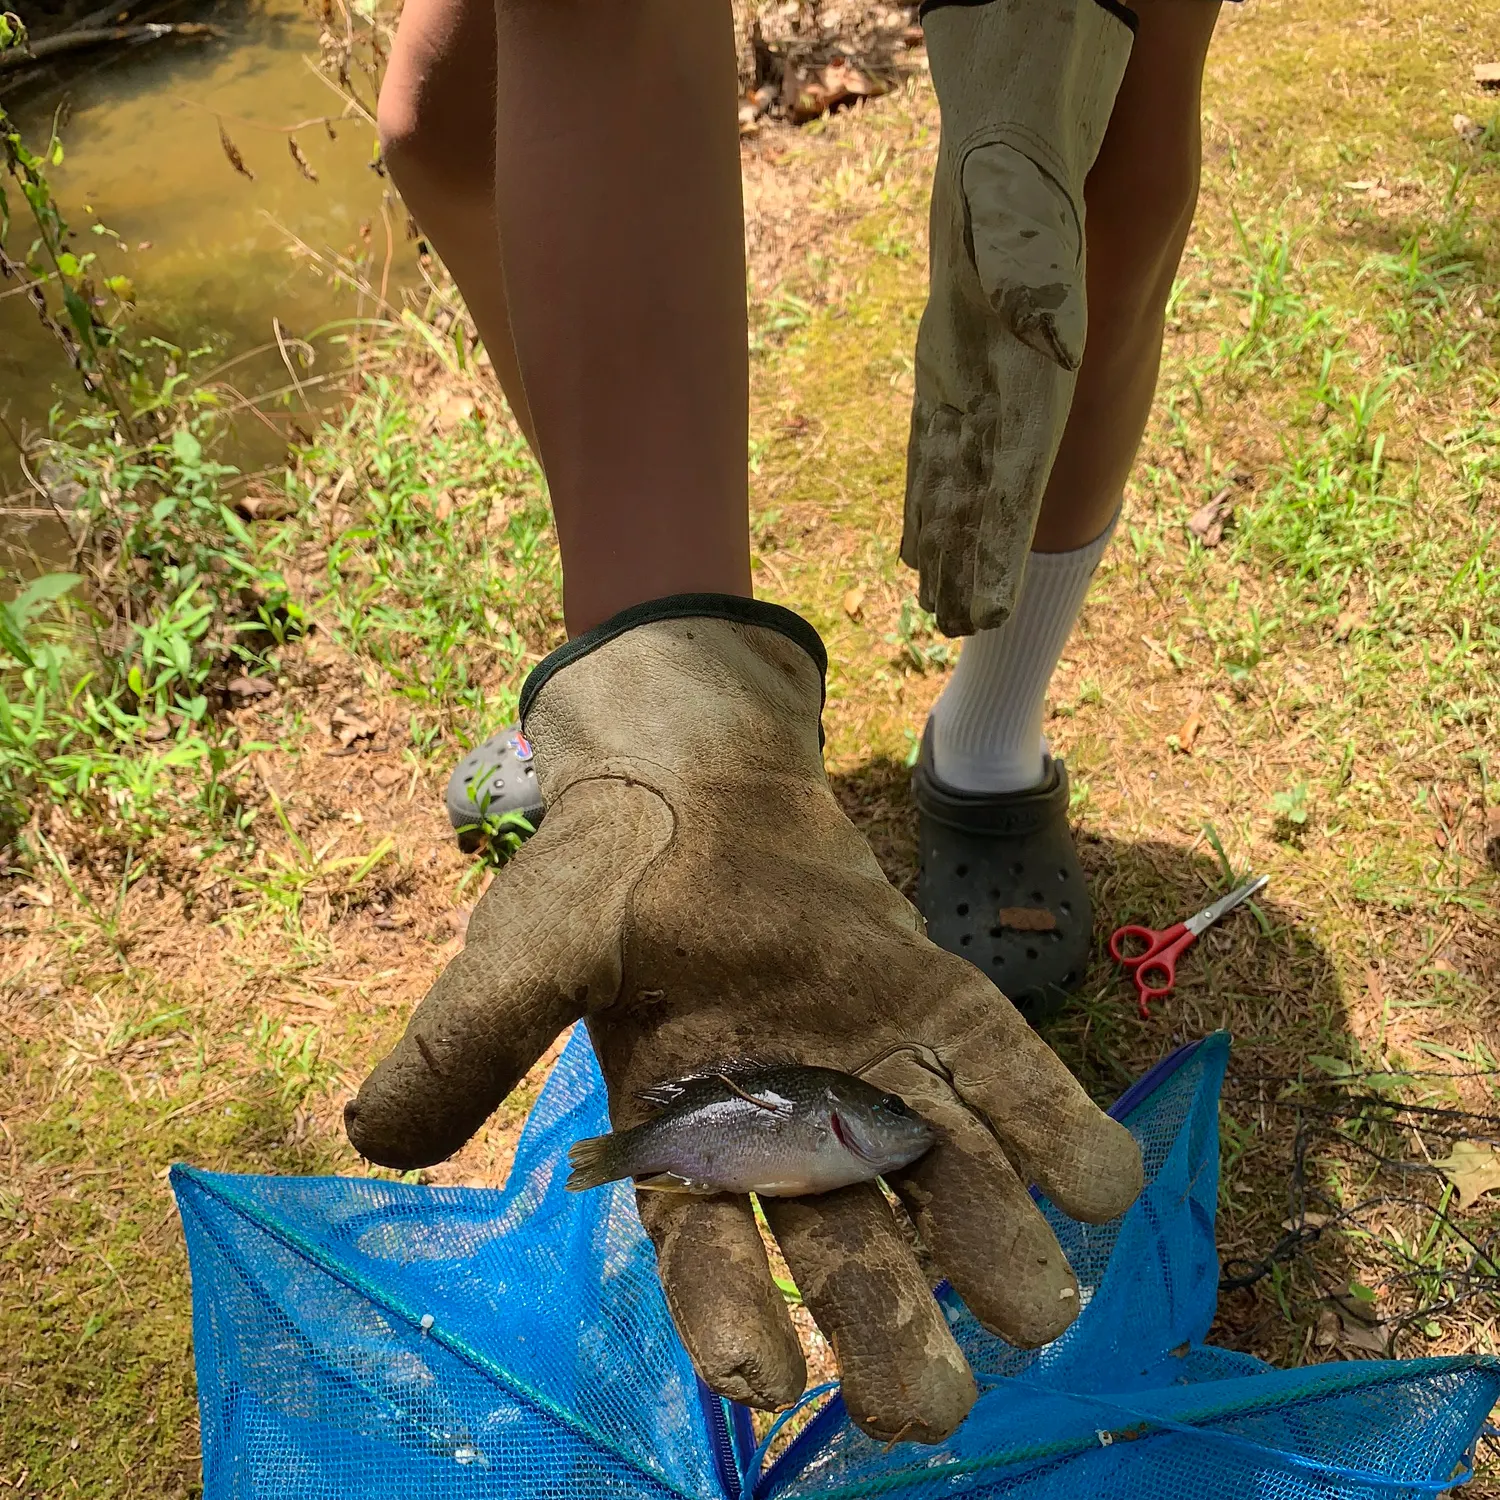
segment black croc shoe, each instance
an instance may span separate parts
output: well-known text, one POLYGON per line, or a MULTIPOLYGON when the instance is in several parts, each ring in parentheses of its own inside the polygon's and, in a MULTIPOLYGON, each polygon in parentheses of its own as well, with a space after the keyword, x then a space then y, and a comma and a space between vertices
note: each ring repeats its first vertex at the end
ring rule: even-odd
POLYGON ((542 819, 544 808, 534 770, 532 747, 517 725, 510 727, 470 751, 454 770, 447 787, 446 804, 452 825, 460 832, 460 843, 465 842, 465 829, 472 830, 481 818, 495 818, 510 812, 522 814, 535 829, 542 819))
POLYGON ((912 781, 920 818, 920 859, 916 903, 926 920, 931 941, 977 965, 1036 1027, 1055 1017, 1065 998, 1083 982, 1092 945, 1092 906, 1069 828, 1069 783, 1063 762, 1049 758, 1043 782, 1032 790, 1001 794, 969 794, 946 787, 933 772, 929 729, 912 781))

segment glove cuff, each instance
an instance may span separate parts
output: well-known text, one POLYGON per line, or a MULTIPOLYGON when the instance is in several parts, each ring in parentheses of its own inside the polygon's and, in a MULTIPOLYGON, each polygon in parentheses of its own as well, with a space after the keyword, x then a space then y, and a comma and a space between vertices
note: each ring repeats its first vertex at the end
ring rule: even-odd
MULTIPOLYGON (((1115 16, 1128 26, 1133 35, 1138 31, 1139 23, 1138 14, 1122 0, 1095 0, 1101 7, 1115 16)), ((988 0, 922 0, 916 17, 919 22, 934 11, 954 5, 967 6, 971 7, 988 3, 988 0)))
POLYGON ((816 664, 820 677, 826 679, 827 653, 817 630, 797 613, 778 605, 742 596, 712 593, 683 593, 633 605, 553 651, 528 674, 520 695, 519 714, 522 724, 536 696, 554 674, 638 626, 659 621, 692 618, 713 618, 774 630, 800 646, 816 664))

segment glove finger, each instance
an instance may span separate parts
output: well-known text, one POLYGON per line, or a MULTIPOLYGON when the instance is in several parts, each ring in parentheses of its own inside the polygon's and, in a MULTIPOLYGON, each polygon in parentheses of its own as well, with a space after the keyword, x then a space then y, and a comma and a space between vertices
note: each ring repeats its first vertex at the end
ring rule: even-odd
POLYGON ((702 1198, 648 1191, 636 1194, 641 1220, 656 1246, 659 1274, 677 1330, 703 1380, 718 1394, 758 1409, 781 1410, 796 1400, 807 1384, 805 1361, 781 1293, 773 1279, 749 1198, 733 1196, 702 1198))
POLYGON ((842 1395, 852 1420, 867 1434, 883 1441, 939 1442, 957 1428, 978 1396, 973 1376, 919 1267, 878 1188, 867 1182, 808 1199, 765 1199, 762 1206, 806 1304, 834 1350, 842 1382, 842 1395))
POLYGON ((574 787, 549 809, 545 824, 497 876, 471 918, 465 945, 414 1012, 402 1039, 366 1080, 345 1111, 346 1132, 359 1154, 382 1165, 409 1170, 447 1159, 470 1138, 563 1029, 592 1005, 612 1000, 620 985, 620 929, 632 886, 670 837, 671 815, 659 798, 644 788, 603 780, 574 787))
POLYGON ((911 1215, 925 1245, 971 1311, 986 1327, 1020 1348, 1038 1347, 1058 1337, 1072 1323, 1080 1307, 1076 1278, 1050 1226, 993 1135, 938 1079, 912 1061, 894 1059, 871 1072, 870 1081, 902 1098, 940 1133, 938 1143, 914 1164, 887 1177, 889 1183, 911 1215))
POLYGON ((1144 1180, 1139 1148, 1127 1130, 1097 1107, 1062 1062, 986 978, 964 960, 945 955, 953 966, 954 983, 938 1016, 941 1033, 931 1043, 961 1098, 986 1116, 1013 1164, 1068 1215, 1089 1223, 1103 1223, 1123 1213, 1138 1195, 1144 1180))

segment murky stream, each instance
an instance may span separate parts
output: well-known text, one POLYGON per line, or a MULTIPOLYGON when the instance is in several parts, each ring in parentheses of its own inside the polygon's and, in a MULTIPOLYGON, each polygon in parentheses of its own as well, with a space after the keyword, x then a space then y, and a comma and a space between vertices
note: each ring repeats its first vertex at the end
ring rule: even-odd
MULTIPOLYGON (((209 347, 208 366, 238 359, 223 377, 245 395, 289 384, 272 326, 278 319, 287 340, 305 339, 333 322, 373 310, 371 303, 318 267, 297 245, 365 258, 375 285, 387 274, 387 217, 392 231, 388 277, 391 301, 416 278, 415 258, 398 205, 381 217, 387 182, 372 170, 373 131, 360 120, 335 121, 336 140, 317 122, 296 130, 296 142, 319 181, 307 180, 292 157, 284 128, 342 113, 344 103, 308 65, 317 45, 317 28, 296 0, 214 0, 191 13, 224 29, 224 39, 200 44, 161 42, 85 66, 62 84, 6 98, 6 107, 33 145, 44 144, 54 112, 64 107, 64 162, 50 173, 66 218, 79 230, 101 222, 122 236, 126 250, 110 249, 107 269, 130 275, 138 297, 135 325, 185 348, 209 347), (220 120, 255 180, 234 171, 220 143, 220 120)), ((0 283, 0 408, 13 430, 42 428, 56 400, 77 401, 77 384, 58 346, 14 287, 0 283)), ((11 515, 0 517, 0 567, 20 566, 18 553, 55 551, 56 523, 15 513, 34 509, 9 440, 0 435, 0 492, 11 515)), ((276 461, 281 440, 258 420, 239 422, 231 461, 250 467, 276 461)), ((326 335, 317 342, 314 376, 338 360, 339 345, 326 335)), ((105 250, 109 243, 84 232, 80 244, 105 250)))

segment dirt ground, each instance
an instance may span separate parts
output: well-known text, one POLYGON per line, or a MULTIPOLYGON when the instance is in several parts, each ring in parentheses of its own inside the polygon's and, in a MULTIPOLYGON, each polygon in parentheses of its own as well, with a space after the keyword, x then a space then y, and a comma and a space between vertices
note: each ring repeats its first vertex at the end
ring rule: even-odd
MULTIPOLYGON (((1227 1026, 1235 1040, 1224 1110, 1220 1250, 1227 1272, 1214 1340, 1283 1363, 1496 1350, 1496 1198, 1455 1191, 1440 1165, 1458 1142, 1500 1143, 1500 789, 1491 756, 1500 714, 1500 389, 1492 363, 1500 301, 1500 100, 1474 83, 1474 65, 1500 57, 1500 19, 1476 0, 1259 0, 1226 10, 1208 72, 1203 203, 1172 303, 1159 401, 1113 547, 1055 683, 1047 733, 1073 774, 1075 817, 1097 909, 1096 962, 1055 1043, 1103 1100, 1179 1043, 1227 1026), (1248 870, 1271 876, 1265 900, 1200 943, 1169 1000, 1143 1020, 1102 939, 1120 920, 1175 921, 1248 870)), ((447 770, 469 742, 505 721, 525 670, 560 640, 555 563, 535 484, 490 385, 415 344, 343 426, 320 435, 289 485, 300 507, 286 534, 289 563, 313 600, 314 632, 286 649, 271 688, 230 710, 244 748, 230 778, 253 835, 209 844, 166 830, 137 848, 41 807, 36 821, 55 856, 0 878, 0 1482, 20 1496, 192 1496, 199 1484, 186 1265, 165 1171, 175 1159, 228 1170, 361 1173, 339 1125, 342 1104, 452 954, 489 868, 455 848, 441 804, 447 770), (458 650, 435 623, 447 595, 391 571, 378 539, 399 490, 421 516, 424 545, 493 580, 460 689, 435 686, 458 650), (404 479, 369 479, 369 452, 396 433, 418 456, 404 479)), ((914 330, 924 296, 926 199, 937 113, 904 7, 859 33, 767 29, 811 79, 846 56, 886 91, 797 126, 784 105, 745 119, 744 164, 752 271, 754 527, 758 592, 807 614, 829 646, 828 763, 838 793, 899 887, 915 878, 915 823, 906 783, 918 731, 954 656, 914 607, 914 579, 896 560, 914 330)), ((423 1181, 500 1182, 540 1071, 461 1154, 423 1181)))

